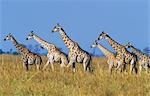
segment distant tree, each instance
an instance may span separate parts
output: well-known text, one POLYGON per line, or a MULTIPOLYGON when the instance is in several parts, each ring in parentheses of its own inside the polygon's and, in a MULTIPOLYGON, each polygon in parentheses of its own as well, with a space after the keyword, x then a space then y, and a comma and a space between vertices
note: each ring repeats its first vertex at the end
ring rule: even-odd
POLYGON ((11 53, 14 55, 18 55, 21 54, 15 51, 11 53))
POLYGON ((12 48, 9 50, 9 54, 12 54, 13 49, 12 48))
POLYGON ((33 52, 38 53, 40 53, 41 47, 39 44, 36 44, 33 49, 33 52))
POLYGON ((29 50, 35 53, 40 53, 42 46, 41 46, 38 44, 34 45, 34 46, 31 44, 30 43, 27 47, 29 50))
POLYGON ((4 54, 5 53, 1 48, 0 50, 0 54, 4 54))
POLYGON ((143 50, 144 53, 149 54, 150 54, 150 48, 149 47, 145 47, 143 50))
POLYGON ((11 53, 8 51, 4 53, 9 54, 11 53))

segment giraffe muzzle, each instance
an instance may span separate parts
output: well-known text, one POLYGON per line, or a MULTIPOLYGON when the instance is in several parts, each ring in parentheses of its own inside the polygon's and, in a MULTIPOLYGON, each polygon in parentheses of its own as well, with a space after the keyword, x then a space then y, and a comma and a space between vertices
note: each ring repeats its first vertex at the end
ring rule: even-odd
POLYGON ((27 37, 26 40, 29 40, 27 37))
POLYGON ((6 38, 3 40, 6 41, 6 38))

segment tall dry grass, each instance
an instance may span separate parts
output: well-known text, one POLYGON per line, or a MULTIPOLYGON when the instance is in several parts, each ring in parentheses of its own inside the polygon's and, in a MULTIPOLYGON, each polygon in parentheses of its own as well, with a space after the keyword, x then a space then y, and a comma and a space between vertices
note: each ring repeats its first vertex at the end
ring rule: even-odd
MULTIPOLYGON (((84 73, 83 70, 82 64, 77 64, 77 71, 76 73, 72 73, 71 68, 66 70, 62 73, 60 70, 59 64, 55 64, 55 71, 53 72, 51 71, 50 66, 48 66, 46 71, 42 71, 38 72, 36 71, 36 67, 34 66, 29 67, 30 69, 27 73, 22 66, 22 61, 20 60, 20 56, 6 55, 0 55, 0 96, 150 96, 150 75, 146 75, 143 71, 141 76, 136 75, 122 74, 117 73, 113 71, 113 74, 111 75, 108 74, 108 66, 106 63, 106 59, 104 58, 93 58, 93 73, 84 73)), ((43 66, 46 62, 46 57, 42 57, 43 59, 43 66)))

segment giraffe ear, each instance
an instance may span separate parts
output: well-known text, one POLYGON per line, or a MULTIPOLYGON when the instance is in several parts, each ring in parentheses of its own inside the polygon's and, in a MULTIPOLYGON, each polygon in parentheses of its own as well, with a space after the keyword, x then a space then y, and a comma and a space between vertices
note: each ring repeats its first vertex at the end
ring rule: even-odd
POLYGON ((11 35, 11 33, 8 34, 11 35))

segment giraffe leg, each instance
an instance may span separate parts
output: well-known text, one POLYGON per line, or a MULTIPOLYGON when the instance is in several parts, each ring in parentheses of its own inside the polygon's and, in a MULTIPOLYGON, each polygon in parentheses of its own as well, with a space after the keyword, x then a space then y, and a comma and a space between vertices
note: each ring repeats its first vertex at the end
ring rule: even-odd
POLYGON ((73 62, 72 67, 73 69, 73 73, 77 72, 76 71, 75 66, 75 62, 73 62))
POLYGON ((49 62, 50 64, 49 59, 46 64, 44 66, 42 70, 45 70, 46 68, 49 64, 49 62))
POLYGON ((61 63, 60 66, 60 68, 63 68, 67 66, 63 63, 61 63))
POLYGON ((90 56, 86 56, 83 61, 83 64, 84 72, 87 71, 91 71, 91 57, 90 56))
POLYGON ((135 65, 135 62, 133 58, 130 63, 130 74, 131 74, 135 65))
POLYGON ((83 65, 84 73, 86 70, 86 62, 84 62, 83 65))
POLYGON ((86 70, 90 72, 94 72, 93 71, 91 68, 91 60, 89 60, 87 64, 86 70))
POLYGON ((133 64, 130 64, 130 74, 132 74, 133 66, 133 64))
POLYGON ((84 72, 86 72, 88 67, 88 62, 90 61, 86 58, 84 58, 83 62, 83 66, 84 72))
POLYGON ((27 72, 29 70, 28 65, 28 60, 24 57, 22 57, 23 63, 23 68, 27 68, 26 69, 27 72))
POLYGON ((112 65, 110 62, 109 67, 109 72, 111 75, 112 71, 113 63, 112 65))
POLYGON ((116 70, 117 72, 118 70, 121 66, 123 63, 120 61, 116 62, 118 63, 116 70))
POLYGON ((111 73, 113 64, 114 63, 110 61, 112 60, 108 59, 107 62, 107 63, 109 67, 108 71, 109 73, 110 75, 111 73))
POLYGON ((127 73, 127 64, 125 62, 121 67, 121 71, 125 73, 126 75, 127 73))
POLYGON ((70 60, 68 65, 67 66, 68 69, 72 64, 73 72, 75 72, 75 62, 71 60, 70 60))
POLYGON ((69 67, 75 62, 75 59, 70 59, 69 62, 70 63, 66 66, 69 67))
POLYGON ((37 70, 40 70, 40 65, 38 64, 36 64, 37 70))
POLYGON ((146 71, 146 74, 148 74, 148 64, 146 63, 145 62, 144 67, 146 71))
POLYGON ((51 54, 48 58, 48 60, 46 64, 44 65, 43 70, 50 64, 51 66, 52 71, 54 71, 54 65, 53 67, 54 60, 54 56, 52 55, 51 54))
POLYGON ((142 67, 143 66, 139 65, 139 75, 141 75, 142 67))
POLYGON ((30 70, 29 69, 28 66, 28 62, 26 62, 28 61, 24 62, 25 68, 26 66, 26 71, 30 70))
POLYGON ((68 65, 66 66, 69 67, 71 66, 73 62, 70 61, 68 65))
POLYGON ((60 66, 60 72, 63 73, 64 71, 64 67, 66 67, 65 62, 65 58, 64 60, 63 54, 60 58, 61 63, 60 66))
POLYGON ((51 61, 50 62, 50 63, 52 71, 54 71, 54 67, 53 63, 55 62, 51 61))
POLYGON ((23 56, 21 59, 23 62, 23 68, 25 68, 25 62, 27 62, 27 61, 23 56))
POLYGON ((35 61, 37 70, 40 70, 40 68, 42 61, 40 57, 35 59, 37 60, 35 61))
POLYGON ((66 64, 66 61, 64 57, 62 55, 60 59, 61 61, 60 67, 62 68, 66 67, 65 62, 66 64))

